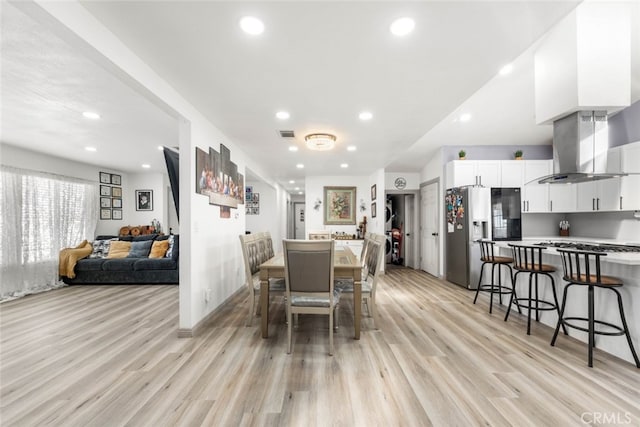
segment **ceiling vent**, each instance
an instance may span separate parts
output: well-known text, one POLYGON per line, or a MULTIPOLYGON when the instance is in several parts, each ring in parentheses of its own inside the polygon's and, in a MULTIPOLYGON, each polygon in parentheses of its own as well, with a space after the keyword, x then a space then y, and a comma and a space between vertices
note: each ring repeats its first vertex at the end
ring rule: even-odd
POLYGON ((293 130, 280 130, 279 133, 282 138, 295 138, 295 135, 293 130))

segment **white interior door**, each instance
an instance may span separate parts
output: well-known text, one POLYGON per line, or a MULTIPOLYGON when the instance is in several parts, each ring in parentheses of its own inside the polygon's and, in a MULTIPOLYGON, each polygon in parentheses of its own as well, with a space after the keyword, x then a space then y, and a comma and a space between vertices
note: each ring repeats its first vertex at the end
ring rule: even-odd
POLYGON ((294 203, 294 239, 305 239, 305 203, 294 203))
POLYGON ((438 187, 438 182, 421 187, 421 246, 422 248, 421 269, 435 276, 439 275, 438 269, 439 261, 439 240, 438 217, 439 208, 438 187))

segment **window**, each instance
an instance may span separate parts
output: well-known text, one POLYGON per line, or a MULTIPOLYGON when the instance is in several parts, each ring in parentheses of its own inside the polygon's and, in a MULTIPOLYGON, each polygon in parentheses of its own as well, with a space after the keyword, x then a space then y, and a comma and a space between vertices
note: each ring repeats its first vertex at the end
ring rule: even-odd
POLYGON ((58 256, 61 248, 78 245, 83 239, 92 239, 97 225, 99 192, 97 184, 72 178, 32 171, 3 167, 0 171, 0 192, 3 201, 0 205, 0 270, 2 277, 0 288, 0 299, 19 296, 59 285, 58 276, 58 256))

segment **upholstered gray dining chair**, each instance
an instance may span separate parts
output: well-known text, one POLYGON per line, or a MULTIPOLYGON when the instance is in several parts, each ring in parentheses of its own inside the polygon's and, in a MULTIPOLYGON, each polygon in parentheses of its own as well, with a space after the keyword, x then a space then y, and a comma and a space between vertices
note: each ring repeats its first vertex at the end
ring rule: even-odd
POLYGON ((333 343, 334 321, 337 323, 340 292, 334 291, 334 275, 333 270, 335 241, 331 240, 283 240, 284 256, 287 310, 288 336, 288 353, 292 352, 292 315, 303 314, 315 314, 328 315, 329 321, 329 355, 333 354, 334 347, 333 343))

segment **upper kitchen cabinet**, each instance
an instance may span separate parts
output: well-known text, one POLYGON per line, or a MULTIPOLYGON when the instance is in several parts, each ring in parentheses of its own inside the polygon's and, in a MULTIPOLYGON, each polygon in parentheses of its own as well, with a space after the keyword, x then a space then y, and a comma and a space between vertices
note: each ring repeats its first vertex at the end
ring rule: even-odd
POLYGON ((605 110, 611 113, 630 105, 631 57, 631 19, 630 4, 622 2, 618 3, 604 2, 586 2, 581 4, 552 29, 536 51, 534 57, 535 79, 536 119, 537 124, 546 124, 580 110, 605 110))
POLYGON ((531 213, 549 212, 549 188, 550 184, 538 184, 537 180, 550 174, 552 169, 552 160, 527 160, 524 166, 524 182, 522 195, 523 199, 523 212, 531 213))
POLYGON ((549 187, 549 212, 554 212, 567 213, 576 211, 577 203, 577 191, 576 189, 577 185, 573 184, 551 184, 549 187))
POLYGON ((446 182, 447 188, 459 187, 470 185, 478 185, 488 187, 501 187, 501 174, 500 161, 485 161, 481 160, 477 161, 465 160, 454 160, 446 164, 446 182))
POLYGON ((620 194, 620 188, 621 182, 619 177, 616 178, 580 183, 576 185, 577 190, 577 212, 606 211, 616 211, 621 209, 620 194))

